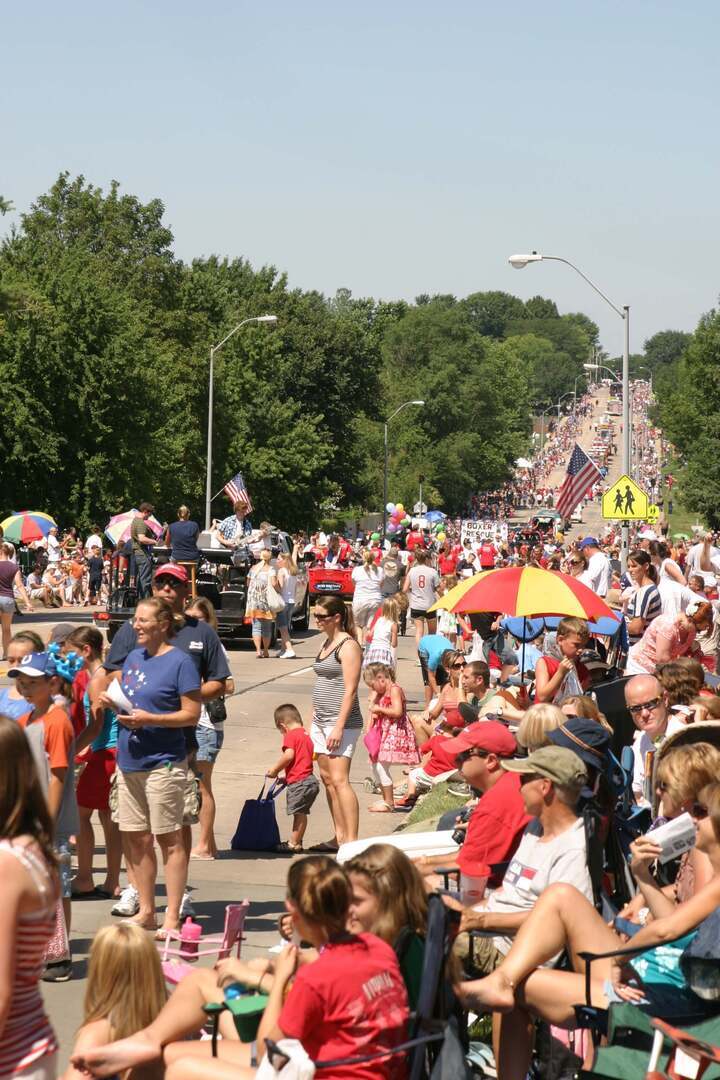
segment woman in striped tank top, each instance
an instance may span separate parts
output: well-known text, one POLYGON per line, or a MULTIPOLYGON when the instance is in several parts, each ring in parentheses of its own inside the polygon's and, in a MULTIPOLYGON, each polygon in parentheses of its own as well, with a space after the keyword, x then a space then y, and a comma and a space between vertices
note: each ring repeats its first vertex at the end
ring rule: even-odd
POLYGON ((28 741, 22 728, 6 717, 0 715, 0 940, 3 944, 0 954, 0 1078, 30 1077, 34 1080, 51 1080, 56 1075, 57 1039, 46 1014, 38 984, 44 968, 43 956, 54 931, 59 885, 52 845, 52 825, 28 741))
POLYGON ((325 786, 335 829, 335 840, 316 846, 313 850, 336 851, 340 844, 358 839, 359 804, 349 780, 350 767, 355 745, 364 727, 357 694, 361 671, 362 650, 355 637, 351 611, 340 598, 331 596, 316 601, 314 614, 320 629, 325 632, 326 638, 314 662, 316 680, 313 692, 313 714, 311 735, 322 781, 325 786))

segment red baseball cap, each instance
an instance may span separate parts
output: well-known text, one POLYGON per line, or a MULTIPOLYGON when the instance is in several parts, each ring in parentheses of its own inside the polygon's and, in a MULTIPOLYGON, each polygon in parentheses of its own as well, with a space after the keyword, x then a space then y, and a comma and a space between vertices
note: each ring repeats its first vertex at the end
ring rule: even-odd
POLYGON ((186 569, 182 566, 176 563, 168 562, 169 563, 161 564, 155 569, 154 576, 155 580, 161 576, 170 576, 184 583, 188 583, 188 575, 186 569))
POLYGON ((513 758, 517 752, 517 744, 515 738, 510 732, 507 727, 498 721, 480 720, 468 726, 457 736, 447 741, 443 746, 443 751, 451 757, 455 757, 466 750, 477 748, 493 753, 500 757, 513 758))

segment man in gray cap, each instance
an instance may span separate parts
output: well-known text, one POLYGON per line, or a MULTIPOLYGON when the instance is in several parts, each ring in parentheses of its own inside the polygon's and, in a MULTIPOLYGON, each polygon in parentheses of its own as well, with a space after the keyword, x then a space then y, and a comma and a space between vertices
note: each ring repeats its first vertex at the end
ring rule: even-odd
POLYGON ((587 782, 587 773, 579 756, 568 748, 551 745, 539 748, 527 757, 502 760, 502 769, 520 774, 522 798, 527 812, 534 820, 528 825, 518 848, 507 868, 501 888, 491 894, 479 909, 464 909, 461 930, 479 929, 496 932, 497 936, 480 941, 480 969, 489 972, 497 966, 510 949, 513 935, 520 927, 544 889, 558 881, 573 885, 592 902, 593 890, 587 863, 584 825, 576 810, 579 794, 587 782))

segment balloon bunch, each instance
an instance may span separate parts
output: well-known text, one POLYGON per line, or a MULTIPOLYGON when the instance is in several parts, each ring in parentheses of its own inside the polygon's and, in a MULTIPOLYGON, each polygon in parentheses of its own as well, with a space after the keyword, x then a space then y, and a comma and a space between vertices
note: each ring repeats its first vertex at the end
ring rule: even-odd
POLYGON ((408 516, 402 503, 397 503, 387 502, 386 509, 389 519, 387 525, 387 535, 393 535, 398 532, 401 528, 410 526, 412 519, 408 516))

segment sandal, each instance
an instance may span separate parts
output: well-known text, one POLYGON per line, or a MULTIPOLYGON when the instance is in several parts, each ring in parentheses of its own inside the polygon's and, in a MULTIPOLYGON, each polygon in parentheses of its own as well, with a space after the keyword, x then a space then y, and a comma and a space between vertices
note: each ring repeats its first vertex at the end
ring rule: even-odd
POLYGON ((339 849, 337 842, 327 841, 312 846, 309 850, 315 853, 319 853, 336 854, 339 849))
POLYGON ((383 801, 372 805, 368 808, 369 812, 380 813, 394 813, 395 805, 391 806, 383 801))
POLYGON ((273 849, 276 853, 293 856, 303 849, 294 847, 288 841, 283 841, 278 844, 273 849))

